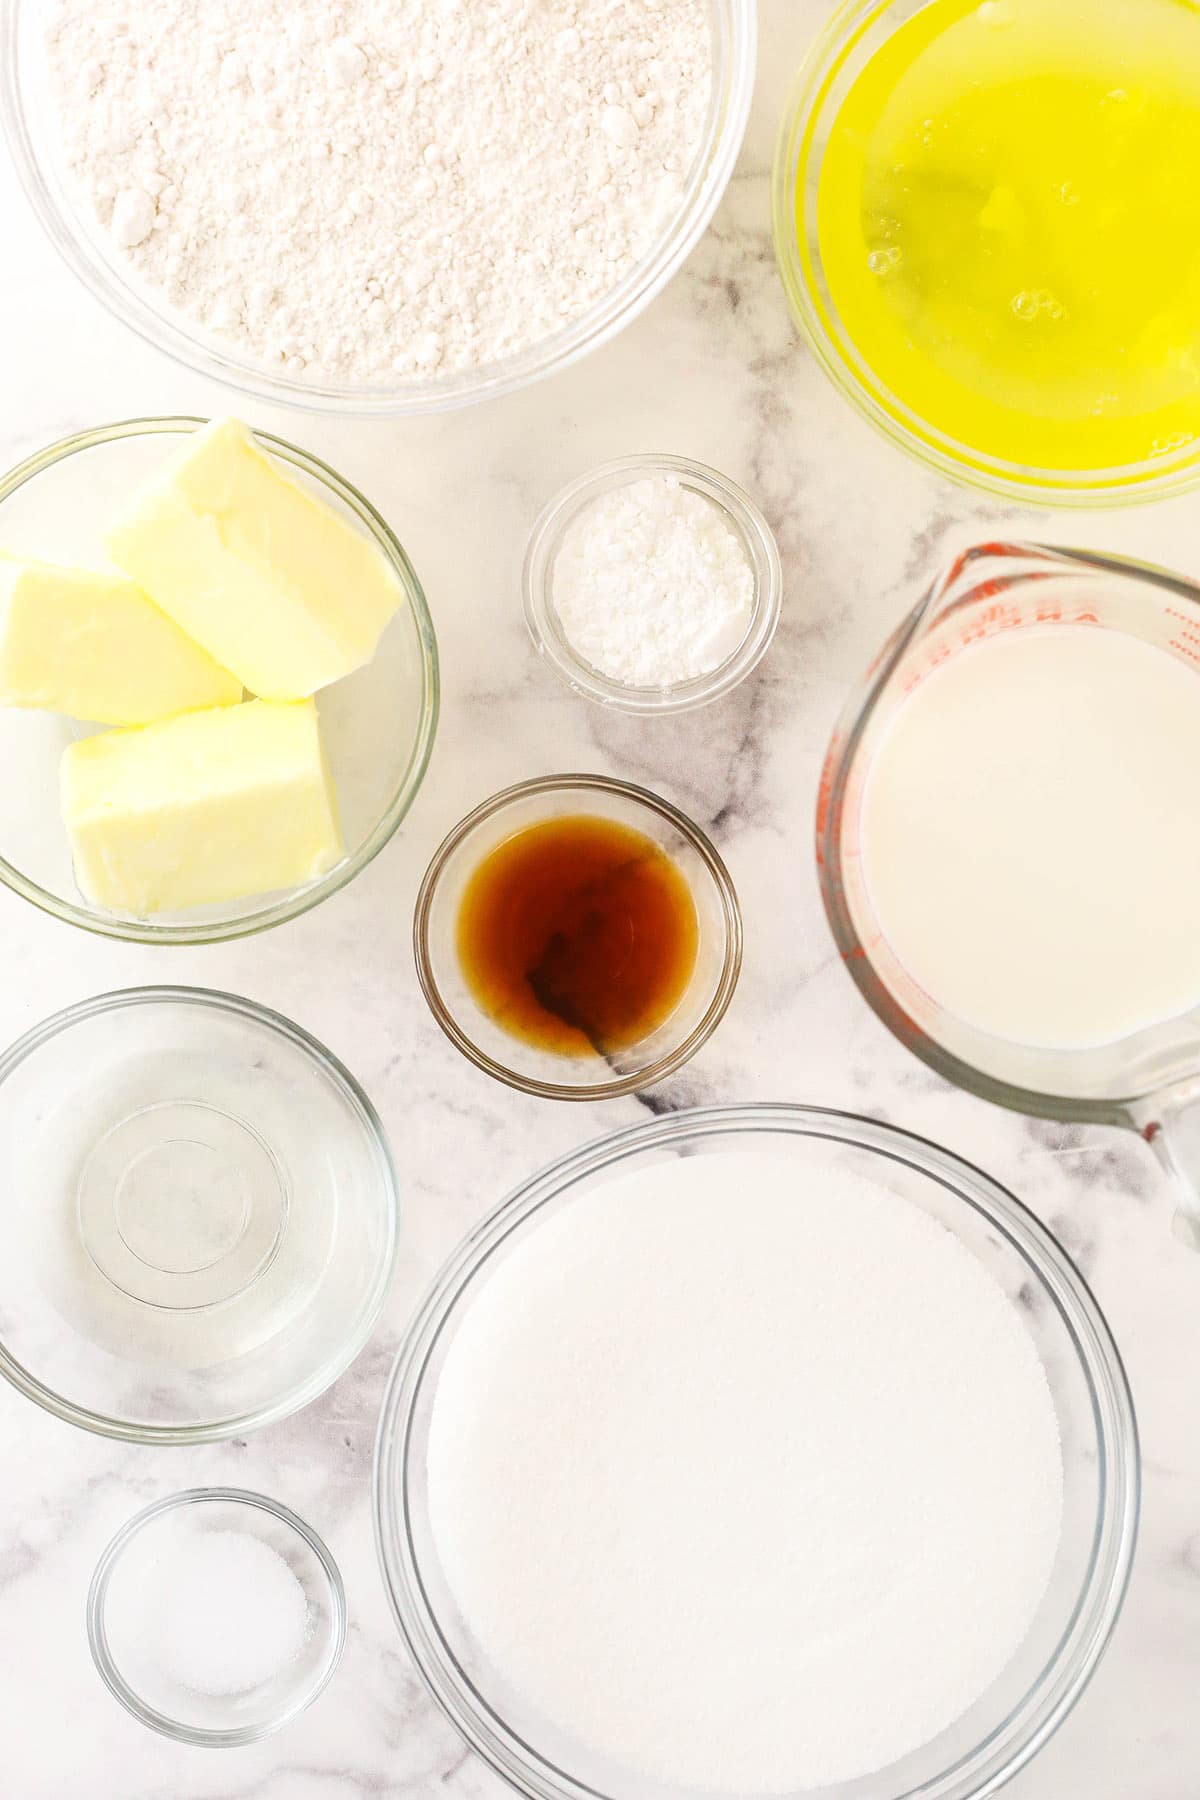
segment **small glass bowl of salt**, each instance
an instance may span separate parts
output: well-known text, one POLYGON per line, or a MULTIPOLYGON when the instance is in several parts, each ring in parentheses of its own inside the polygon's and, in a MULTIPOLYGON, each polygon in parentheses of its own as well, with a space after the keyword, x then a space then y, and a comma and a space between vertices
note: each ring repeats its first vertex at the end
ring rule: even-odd
POLYGON ((544 509, 531 535, 522 576, 526 621, 538 652, 575 691, 600 704, 641 715, 683 712, 725 696, 757 666, 771 644, 782 609, 782 571, 778 547, 765 517, 746 493, 728 478, 701 463, 669 455, 635 455, 607 463, 572 482, 544 509))
POLYGON ((281 1503, 235 1488, 185 1490, 155 1503, 129 1520, 106 1549, 96 1569, 88 1599, 88 1637, 96 1667, 113 1694, 144 1725, 174 1739, 198 1745, 235 1746, 253 1742, 278 1730, 305 1709, 326 1686, 340 1659, 346 1636, 346 1597, 337 1564, 315 1532, 281 1503))

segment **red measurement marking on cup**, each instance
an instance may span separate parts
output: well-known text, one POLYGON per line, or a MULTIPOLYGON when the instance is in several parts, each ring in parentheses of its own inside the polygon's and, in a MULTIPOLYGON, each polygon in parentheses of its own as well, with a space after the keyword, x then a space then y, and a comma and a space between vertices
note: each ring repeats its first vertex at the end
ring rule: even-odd
POLYGON ((996 604, 982 608, 959 633, 960 644, 965 647, 989 638, 1003 631, 1021 627, 1023 620, 1021 610, 1011 604, 1005 605, 996 604))
POLYGON ((1070 607, 1054 602, 1044 602, 1037 607, 1032 623, 1038 624, 1100 625, 1100 617, 1094 610, 1087 606, 1070 607))
MULTIPOLYGON (((1070 606, 1060 601, 1046 600, 1031 608, 1011 601, 991 604, 957 620, 955 633, 928 650, 902 680, 901 693, 906 699, 932 673, 958 652, 1008 632, 1044 625, 1099 625, 1101 621, 1097 613, 1087 605, 1070 606)), ((977 593, 976 598, 986 597, 996 589, 994 584, 986 584, 977 593)), ((1200 655, 1200 637, 1196 649, 1200 655)))
POLYGON ((1166 606, 1165 611, 1168 618, 1178 622, 1175 632, 1168 640, 1168 647, 1183 657, 1200 664, 1200 631, 1192 615, 1186 614, 1171 606, 1166 606))
POLYGON ((843 754, 843 736, 839 730, 832 738, 822 769, 818 791, 816 825, 818 867, 825 867, 824 845, 829 823, 835 773, 843 754))

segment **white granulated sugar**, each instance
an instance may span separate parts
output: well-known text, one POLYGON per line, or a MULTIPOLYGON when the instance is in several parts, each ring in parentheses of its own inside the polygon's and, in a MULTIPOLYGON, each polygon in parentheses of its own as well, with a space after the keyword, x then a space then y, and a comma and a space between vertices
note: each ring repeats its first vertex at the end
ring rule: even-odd
POLYGON ((106 1630, 120 1661, 127 1663, 147 1658, 188 1691, 216 1697, 245 1693, 270 1681, 296 1662, 310 1635, 309 1607, 303 1587, 283 1557, 267 1543, 248 1532, 233 1529, 201 1530, 168 1520, 151 1529, 143 1546, 134 1541, 109 1588, 106 1630))
POLYGON ((959 1240, 905 1199, 865 1183, 816 1146, 804 1168, 774 1152, 728 1153, 659 1163, 582 1195, 530 1232, 482 1285, 453 1340, 438 1380, 428 1452, 429 1505, 435 1540, 454 1598, 482 1652, 532 1711, 579 1741, 654 1780, 746 1794, 848 1782, 906 1756, 956 1719, 987 1689, 1025 1638, 1049 1579, 1062 1521, 1062 1465, 1054 1403, 1033 1340, 1003 1290, 959 1240))
POLYGON ((552 602, 566 637, 585 662, 611 680, 636 688, 666 688, 717 669, 738 647, 750 624, 755 586, 753 570, 741 539, 712 502, 673 476, 655 476, 612 489, 590 502, 567 529, 553 561, 552 602))
POLYGON ((548 337, 610 291, 649 249, 678 207, 701 144, 713 85, 713 48, 705 0, 61 0, 47 42, 67 161, 97 217, 141 277, 174 307, 270 368, 312 379, 368 383, 435 375, 491 363, 548 337))

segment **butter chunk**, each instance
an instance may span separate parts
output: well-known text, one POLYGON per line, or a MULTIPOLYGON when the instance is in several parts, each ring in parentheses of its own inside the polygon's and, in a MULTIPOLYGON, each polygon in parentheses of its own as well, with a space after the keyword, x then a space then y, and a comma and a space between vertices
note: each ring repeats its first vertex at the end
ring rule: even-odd
POLYGON ((185 711, 237 704, 242 698, 242 683, 192 641, 132 583, 119 575, 0 557, 0 704, 55 712, 104 725, 141 725, 185 711))
POLYGON ((256 445, 248 428, 234 420, 217 420, 192 435, 166 468, 139 492, 105 537, 108 554, 181 628, 259 697, 280 700, 304 698, 371 660, 382 631, 402 600, 400 583, 377 546, 283 474, 256 445))
POLYGON ((73 846, 77 882, 84 896, 96 906, 142 915, 178 910, 301 885, 325 873, 344 856, 333 783, 321 743, 315 704, 311 700, 291 705, 253 701, 240 706, 187 714, 138 729, 97 734, 68 746, 62 760, 62 808, 73 846))

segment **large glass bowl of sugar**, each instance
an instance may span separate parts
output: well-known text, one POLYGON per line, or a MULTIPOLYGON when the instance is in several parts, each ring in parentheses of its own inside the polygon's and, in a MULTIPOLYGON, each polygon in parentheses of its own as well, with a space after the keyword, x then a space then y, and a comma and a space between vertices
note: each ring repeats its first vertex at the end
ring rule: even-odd
MULTIPOLYGON (((105 936, 152 944, 199 944, 251 935, 301 915, 349 884, 393 838, 415 800, 430 760, 439 712, 440 682, 436 637, 421 584, 399 541, 373 506, 335 471, 303 450, 263 432, 254 439, 279 470, 371 542, 390 567, 404 596, 368 664, 317 693, 318 717, 337 794, 346 854, 328 873, 299 887, 189 909, 143 916, 101 908, 84 899, 77 885, 59 797, 60 762, 66 745, 99 729, 58 714, 0 707, 0 760, 10 774, 0 811, 0 882, 56 918, 105 936)), ((85 430, 37 452, 0 479, 0 554, 88 568, 107 568, 101 536, 130 498, 204 421, 186 416, 130 420, 85 430)))
MULTIPOLYGON (((1135 1542, 1139 1487, 1137 1429, 1121 1361, 1095 1300, 1057 1242, 1004 1188, 946 1151, 893 1128, 849 1115, 787 1104, 701 1109, 624 1131, 565 1157, 512 1193, 459 1248, 432 1287, 398 1356, 382 1411, 376 1453, 376 1519, 383 1574, 398 1626, 433 1696, 469 1744, 519 1791, 542 1800, 684 1800, 684 1796, 805 1793, 829 1800, 962 1800, 993 1791, 1037 1752, 1073 1707, 1102 1654, 1121 1608, 1135 1542), (823 1439, 821 1401, 854 1399, 820 1347, 835 1282, 813 1280, 815 1265, 790 1267, 776 1285, 778 1336, 768 1320, 762 1389, 733 1404, 726 1387, 760 1250, 756 1168, 787 1172, 785 1213, 835 1244, 837 1189, 910 1231, 906 1252, 955 1257, 965 1288, 983 1294, 1007 1345, 1030 1344, 1061 1451, 1061 1516, 1018 1645, 950 1723, 892 1760, 832 1780, 811 1778, 821 1758, 808 1744, 779 1737, 780 1721, 807 1716, 790 1675, 806 1619, 772 1609, 770 1573, 749 1533, 723 1543, 708 1521, 728 1503, 730 1518, 783 1517, 779 1590, 789 1597, 823 1493, 846 1482, 843 1467, 805 1468, 805 1445, 841 1441, 856 1460, 856 1408, 823 1439), (504 1651, 505 1620, 476 1631, 463 1583, 462 1544, 439 1515, 448 1440, 442 1393, 460 1391, 464 1356, 489 1291, 501 1294, 524 1259, 532 1273, 522 1304, 534 1315, 559 1303, 561 1281, 532 1251, 572 1219, 613 1207, 614 1242, 634 1179, 653 1233, 659 1193, 696 1200, 652 1298, 654 1362, 678 1354, 672 1326, 693 1299, 697 1243, 713 1246, 708 1275, 719 1282, 701 1357, 679 1363, 687 1413, 730 1421, 691 1507, 629 1460, 598 1468, 591 1459, 636 1315, 645 1322, 645 1267, 630 1266, 630 1306, 612 1305, 597 1361, 578 1362, 570 1331, 520 1378, 557 1393, 564 1427, 555 1439, 516 1434, 490 1448, 504 1479, 479 1499, 477 1534, 508 1546, 521 1492, 544 1518, 546 1486, 568 1495, 581 1457, 594 1472, 583 1509, 608 1582, 607 1595, 579 1594, 589 1618, 606 1615, 614 1667, 631 1669, 627 1733, 599 1742, 584 1680, 575 1717, 530 1699, 528 1620, 518 1600, 504 1651), (650 1513, 669 1492, 680 1538, 714 1546, 688 1590, 666 1595, 658 1568, 613 1554, 605 1533, 638 1480, 650 1513), (724 1768, 758 1772, 722 1782, 672 1777, 689 1718, 702 1738, 713 1703, 722 1704, 722 1658, 732 1689, 744 1682, 747 1660, 764 1678, 761 1701, 736 1719, 742 1743, 719 1751, 724 1768), (739 1627, 700 1654, 696 1645, 722 1610, 739 1627), (663 1717, 679 1741, 663 1749, 646 1733, 662 1694, 663 1717), (628 1628, 637 1618, 664 1651, 653 1668, 628 1628), (678 1669, 704 1666, 706 1689, 679 1693, 678 1669), (644 1603, 660 1591, 670 1599, 670 1629, 644 1603), (798 1316, 816 1355, 793 1359, 798 1316), (740 1602, 757 1581, 762 1617, 740 1602), (773 1405, 763 1431, 762 1396, 769 1391, 773 1405), (714 1231, 714 1184, 724 1213, 714 1231)), ((856 1563, 887 1572, 889 1552, 974 1568, 946 1615, 962 1620, 995 1588, 1012 1519, 989 1520, 974 1565, 969 1542, 984 1520, 947 1515, 937 1494, 943 1425, 959 1407, 970 1432, 993 1401, 969 1308, 961 1345, 928 1385, 898 1396, 893 1420, 882 1419, 895 1464, 869 1493, 850 1497, 863 1510, 843 1546, 845 1568, 819 1572, 813 1600, 826 1607, 856 1563), (919 1524, 927 1502, 936 1537, 922 1548, 919 1524), (930 1449, 924 1469, 913 1443, 930 1449)), ((898 1275, 885 1231, 843 1243, 859 1287, 852 1302, 898 1275)), ((510 1418, 513 1369, 495 1361, 464 1409, 487 1429, 510 1418)), ((873 1744, 889 1741, 880 1719, 894 1698, 863 1686, 833 1700, 848 1729, 856 1707, 873 1744)), ((922 1622, 913 1619, 911 1653, 894 1666, 914 1720, 922 1708, 922 1622)), ((867 1582, 854 1617, 823 1619, 833 1647, 844 1629, 869 1638, 879 1597, 867 1582)), ((910 1366, 911 1347, 867 1319, 878 1373, 910 1366)), ((551 1537, 509 1591, 556 1581, 564 1564, 551 1537)), ((555 1692, 572 1692, 553 1673, 580 1653, 567 1634, 539 1650, 555 1692)), ((895 1291, 921 1287, 923 1267, 907 1265, 895 1291)), ((863 1418, 879 1420, 879 1394, 862 1391, 863 1418)), ((563 1597, 541 1593, 549 1617, 563 1597)))

